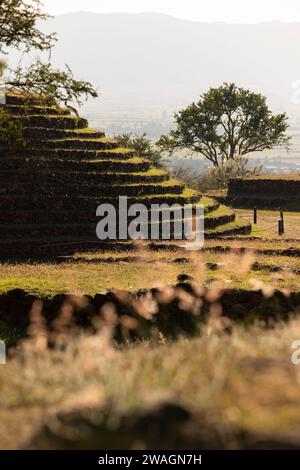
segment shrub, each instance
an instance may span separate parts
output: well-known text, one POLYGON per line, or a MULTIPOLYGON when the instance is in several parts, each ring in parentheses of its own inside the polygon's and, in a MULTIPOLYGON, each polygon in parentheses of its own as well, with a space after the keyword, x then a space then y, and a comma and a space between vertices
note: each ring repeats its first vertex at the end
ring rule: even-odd
POLYGON ((253 167, 248 167, 248 158, 244 157, 239 157, 234 160, 227 161, 218 167, 209 168, 206 173, 199 175, 195 174, 189 169, 181 167, 177 167, 172 170, 172 173, 175 177, 184 181, 191 187, 198 190, 225 189, 228 187, 229 180, 235 178, 251 176, 257 176, 261 174, 264 166, 260 165, 253 167))
POLYGON ((239 177, 256 176, 262 173, 263 169, 263 165, 258 165, 254 167, 248 167, 248 158, 244 157, 239 157, 234 160, 227 161, 218 167, 214 167, 209 170, 212 180, 216 182, 217 188, 223 189, 227 187, 230 179, 238 178, 239 177))
POLYGON ((21 145, 23 141, 22 138, 22 126, 15 118, 8 114, 5 110, 0 108, 0 146, 6 146, 21 145))
POLYGON ((138 156, 143 157, 147 159, 154 165, 159 167, 163 165, 163 160, 162 153, 155 145, 151 140, 146 137, 146 132, 140 135, 129 133, 125 133, 113 136, 120 146, 127 148, 132 148, 137 152, 138 156))

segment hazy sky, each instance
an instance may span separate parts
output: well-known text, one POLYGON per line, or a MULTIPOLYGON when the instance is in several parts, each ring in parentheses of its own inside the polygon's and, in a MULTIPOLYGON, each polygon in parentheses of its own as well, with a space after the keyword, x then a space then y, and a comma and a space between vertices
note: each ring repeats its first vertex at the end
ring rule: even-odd
POLYGON ((288 21, 300 21, 300 0, 250 0, 246 1, 238 0, 44 0, 45 6, 48 12, 55 15, 75 11, 89 11, 102 13, 115 12, 143 12, 148 11, 166 13, 181 18, 199 21, 218 21, 244 23, 252 23, 275 20, 288 21))

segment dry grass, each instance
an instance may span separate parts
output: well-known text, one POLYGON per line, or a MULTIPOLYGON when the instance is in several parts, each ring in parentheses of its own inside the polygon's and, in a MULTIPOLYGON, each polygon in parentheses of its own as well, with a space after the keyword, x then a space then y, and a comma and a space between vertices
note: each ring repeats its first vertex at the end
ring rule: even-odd
MULTIPOLYGON (((300 212, 284 212, 285 228, 285 233, 281 236, 278 235, 278 221, 280 217, 279 211, 269 210, 258 210, 258 214, 257 225, 252 225, 252 235, 260 237, 267 240, 269 239, 274 240, 287 240, 291 239, 300 241, 300 212)), ((234 212, 246 221, 253 222, 253 210, 245 209, 236 209, 234 212)))
MULTIPOLYGON (((68 410, 88 406, 94 409, 111 409, 110 413, 117 418, 147 407, 151 404, 168 401, 185 407, 197 416, 203 411, 215 417, 219 429, 223 429, 225 442, 227 430, 239 428, 252 433, 288 438, 291 434, 300 441, 300 420, 299 416, 300 396, 299 392, 300 368, 291 364, 292 342, 300 337, 300 324, 298 319, 287 325, 278 325, 274 330, 265 330, 257 326, 250 329, 235 328, 231 337, 205 334, 200 338, 155 346, 148 343, 127 347, 121 350, 113 349, 106 334, 92 337, 84 335, 70 341, 65 351, 57 350, 47 351, 37 347, 36 342, 26 342, 18 353, 7 365, 0 368, 0 448, 21 448, 48 416, 59 410, 68 410)), ((226 446, 238 445, 230 440, 226 446)))
MULTIPOLYGON (((56 264, 38 264, 4 265, 1 267, 0 282, 0 290, 4 292, 13 288, 21 288, 40 295, 53 295, 57 293, 73 292, 74 286, 81 292, 88 294, 93 294, 105 291, 111 288, 134 290, 141 288, 148 287, 160 286, 164 284, 174 284, 178 275, 182 273, 183 269, 181 265, 170 267, 170 263, 159 263, 151 264, 135 263, 111 264, 98 262, 97 264, 78 263, 56 264)), ((187 266, 183 271, 191 272, 192 268, 187 266)))
POLYGON ((275 173, 277 174, 265 174, 253 176, 245 177, 243 177, 243 179, 248 180, 283 180, 296 181, 300 180, 300 174, 298 173, 285 173, 281 174, 275 173))
POLYGON ((257 243, 250 241, 240 242, 226 241, 226 245, 220 241, 208 241, 206 245, 207 250, 203 253, 189 252, 184 250, 176 252, 166 250, 155 252, 146 250, 130 252, 79 253, 74 258, 74 262, 57 263, 53 262, 27 263, 5 263, 1 265, 0 278, 0 291, 5 292, 11 289, 20 288, 35 294, 43 296, 50 296, 59 293, 72 293, 76 292, 92 295, 112 288, 128 290, 132 291, 145 288, 160 287, 166 285, 174 285, 178 276, 183 273, 193 276, 197 282, 204 283, 210 282, 215 279, 220 281, 224 287, 244 288, 251 289, 258 280, 270 284, 275 288, 287 288, 291 290, 299 290, 299 276, 300 262, 298 257, 277 255, 254 254, 255 248, 280 250, 289 247, 278 242, 257 243), (220 253, 213 251, 216 246, 227 246, 233 250, 226 253, 220 253), (242 246, 247 247, 246 256, 236 251, 242 246), (241 272, 237 268, 243 265, 246 258, 248 267, 241 272), (278 272, 274 272, 274 267, 280 268, 278 272), (252 269, 255 262, 259 265, 252 269))
MULTIPOLYGON (((300 337, 300 321, 296 319, 268 330, 260 324, 249 327, 233 325, 231 335, 226 328, 226 318, 220 317, 217 303, 222 287, 240 286, 245 282, 257 282, 256 288, 265 288, 272 275, 268 273, 252 273, 251 268, 256 259, 253 251, 242 256, 236 252, 223 255, 190 253, 190 263, 184 266, 160 261, 156 252, 157 263, 105 264, 76 263, 72 264, 4 265, 1 270, 2 285, 14 287, 22 286, 48 293, 61 291, 77 293, 98 292, 107 287, 126 287, 135 288, 175 282, 177 273, 190 272, 198 282, 205 281, 208 271, 204 264, 209 261, 219 261, 223 268, 210 273, 211 288, 208 294, 211 310, 206 323, 201 330, 201 336, 190 340, 182 339, 171 343, 161 336, 148 342, 129 344, 118 348, 112 343, 110 323, 115 318, 112 311, 105 312, 108 322, 95 336, 82 332, 69 337, 65 326, 72 312, 63 308, 55 326, 56 330, 52 342, 56 347, 47 349, 47 333, 45 329, 38 302, 32 310, 29 338, 21 343, 5 366, 0 366, 0 449, 23 449, 44 422, 48 422, 55 413, 88 408, 92 416, 102 409, 114 423, 114 444, 122 448, 123 441, 118 441, 118 421, 123 416, 131 416, 156 404, 170 402, 182 406, 190 412, 198 430, 204 427, 201 415, 209 416, 210 425, 221 437, 224 448, 238 448, 243 446, 239 439, 240 433, 286 441, 293 440, 300 444, 300 420, 298 411, 300 404, 300 367, 291 364, 292 343, 300 337)), ((97 437, 99 449, 109 430, 101 428, 101 438, 97 437)), ((137 245, 137 251, 140 256, 150 256, 143 245, 137 245)), ((142 447, 147 444, 131 442, 125 445, 142 447)))

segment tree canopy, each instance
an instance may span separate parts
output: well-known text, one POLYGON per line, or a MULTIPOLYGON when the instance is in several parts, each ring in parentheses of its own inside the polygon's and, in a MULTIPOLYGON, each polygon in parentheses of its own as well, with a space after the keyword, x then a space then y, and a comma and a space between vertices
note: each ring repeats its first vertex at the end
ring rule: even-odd
POLYGON ((56 37, 55 34, 47 35, 40 31, 36 25, 38 21, 46 20, 49 16, 43 9, 43 4, 41 0, 1 0, 0 5, 0 52, 6 54, 9 47, 18 47, 23 46, 28 51, 31 47, 41 51, 48 50, 52 47, 56 37))
POLYGON ((198 102, 194 102, 174 115, 176 127, 168 136, 161 136, 158 145, 164 150, 170 152, 181 149, 188 149, 204 156, 217 167, 230 160, 255 152, 273 148, 274 146, 287 145, 289 140, 286 134, 288 126, 286 113, 273 114, 266 103, 266 98, 259 94, 243 88, 239 88, 233 83, 229 84, 225 83, 218 88, 212 88, 201 96, 198 102))
POLYGON ((27 69, 19 67, 14 71, 14 76, 7 81, 9 85, 22 91, 27 95, 33 93, 41 98, 47 97, 49 102, 60 102, 76 111, 69 103, 76 102, 79 107, 82 103, 82 97, 86 99, 90 96, 97 97, 97 93, 89 82, 74 79, 73 73, 67 65, 66 70, 62 71, 58 69, 53 69, 50 62, 44 63, 39 60, 27 69))
MULTIPOLYGON (((14 70, 10 69, 6 70, 5 82, 8 87, 12 87, 26 93, 32 92, 38 95, 47 97, 50 101, 61 102, 73 109, 71 103, 75 101, 78 105, 82 104, 82 98, 97 97, 97 92, 89 82, 75 79, 69 67, 66 64, 66 69, 61 71, 52 67, 50 59, 46 61, 37 58, 35 63, 26 68, 19 66, 14 70)), ((56 34, 44 34, 38 27, 39 22, 46 20, 50 17, 43 9, 43 4, 41 0, 1 0, 0 5, 0 52, 5 56, 11 48, 16 48, 22 52, 28 52, 33 49, 40 51, 49 51, 49 55, 56 41, 56 34)))

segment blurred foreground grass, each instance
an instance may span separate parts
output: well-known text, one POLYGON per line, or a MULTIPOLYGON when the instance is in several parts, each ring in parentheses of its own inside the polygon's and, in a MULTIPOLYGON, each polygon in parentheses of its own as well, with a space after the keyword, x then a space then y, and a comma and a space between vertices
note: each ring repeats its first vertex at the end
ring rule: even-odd
MULTIPOLYGON (((92 434, 87 443, 97 449, 152 448, 149 436, 145 438, 143 426, 133 435, 120 424, 123 419, 142 414, 160 404, 167 403, 183 408, 191 415, 187 441, 180 435, 174 440, 175 423, 169 417, 161 429, 163 446, 178 448, 182 445, 205 448, 201 436, 205 433, 209 447, 228 448, 245 448, 245 435, 255 439, 281 442, 283 447, 293 442, 300 449, 300 367, 292 364, 292 343, 300 338, 300 320, 296 318, 286 323, 278 323, 272 328, 257 324, 248 327, 232 323, 232 334, 211 328, 208 322, 201 330, 201 336, 169 342, 161 335, 158 340, 117 346, 112 343, 109 328, 103 328, 93 337, 82 331, 71 338, 61 347, 48 348, 42 324, 32 326, 30 338, 20 342, 5 366, 0 366, 0 448, 7 449, 47 446, 54 448, 82 448, 87 426, 92 434), (59 415, 73 413, 73 425, 61 423, 59 415), (88 425, 78 414, 87 409, 88 425), (41 444, 36 438, 41 432, 44 436, 41 444)), ((65 293, 93 294, 112 288, 133 290, 175 283, 178 275, 184 273, 192 275, 196 282, 212 285, 211 291, 232 287, 249 287, 266 289, 266 296, 277 287, 299 291, 298 257, 277 255, 283 247, 270 240, 264 245, 258 242, 257 249, 275 249, 274 254, 254 254, 251 240, 245 254, 239 252, 237 242, 225 242, 234 251, 219 254, 216 243, 209 242, 205 254, 190 253, 188 261, 174 262, 176 257, 188 256, 170 252, 144 253, 145 259, 129 262, 101 261, 101 257, 109 257, 113 254, 90 255, 91 262, 2 264, 0 276, 0 291, 19 287, 44 296, 65 293), (277 266, 280 271, 274 272, 272 266, 277 266)), ((153 434, 159 435, 156 422, 153 434)))
MULTIPOLYGON (((199 432, 207 426, 213 427, 225 448, 238 448, 242 446, 239 437, 241 431, 255 435, 296 441, 300 444, 300 366, 291 364, 292 342, 300 337, 300 320, 293 320, 286 324, 278 324, 273 330, 266 330, 258 325, 250 328, 234 327, 232 335, 210 335, 208 330, 200 337, 190 340, 157 344, 145 343, 117 348, 111 346, 108 335, 104 333, 94 336, 83 334, 69 342, 65 350, 43 350, 43 340, 25 343, 7 365, 0 367, 0 449, 25 447, 40 426, 58 412, 68 412, 84 408, 88 410, 91 417, 97 412, 108 413, 113 430, 111 445, 120 448, 125 445, 118 433, 118 420, 125 415, 129 415, 159 403, 168 402, 182 406, 192 414, 199 432), (208 416, 210 424, 206 424, 202 416, 208 416)), ((102 448, 106 430, 102 430, 96 440, 98 448, 102 448)), ((126 441, 126 445, 146 447, 142 440, 138 443, 126 441)), ((83 437, 77 429, 77 440, 83 437)))

